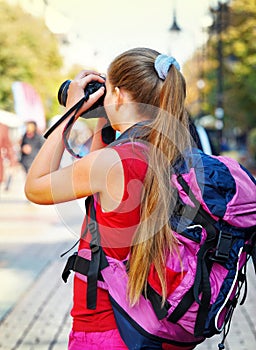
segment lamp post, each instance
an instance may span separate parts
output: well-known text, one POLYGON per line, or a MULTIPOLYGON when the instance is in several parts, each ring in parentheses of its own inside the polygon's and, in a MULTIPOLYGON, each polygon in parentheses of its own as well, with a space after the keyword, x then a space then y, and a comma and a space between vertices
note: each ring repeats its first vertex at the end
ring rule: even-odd
POLYGON ((178 33, 182 30, 181 29, 177 23, 176 12, 176 7, 174 7, 173 12, 173 21, 171 26, 169 30, 170 30, 170 32, 178 33))
MULTIPOLYGON (((177 22, 176 11, 176 4, 174 0, 173 9, 172 23, 171 26, 169 28, 169 32, 171 35, 171 46, 168 45, 170 51, 169 54, 175 56, 176 56, 175 49, 176 48, 177 48, 179 41, 179 35, 181 31, 181 29, 177 22)), ((178 52, 177 53, 178 55, 178 52)))

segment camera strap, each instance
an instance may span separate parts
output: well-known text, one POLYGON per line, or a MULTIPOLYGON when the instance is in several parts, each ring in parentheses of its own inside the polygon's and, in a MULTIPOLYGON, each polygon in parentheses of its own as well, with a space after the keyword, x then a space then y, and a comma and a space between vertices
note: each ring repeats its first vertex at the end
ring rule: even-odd
POLYGON ((68 141, 68 137, 72 127, 76 120, 76 115, 81 106, 83 105, 84 101, 86 101, 85 98, 84 98, 79 101, 79 105, 73 116, 70 118, 68 122, 65 126, 62 134, 62 138, 65 148, 73 157, 77 158, 81 158, 81 156, 73 151, 73 150, 70 146, 68 141))
POLYGON ((89 93, 88 93, 80 100, 64 114, 61 118, 48 129, 44 135, 44 138, 47 139, 50 134, 69 116, 70 116, 71 113, 75 111, 75 113, 70 119, 74 118, 73 119, 71 124, 70 124, 71 126, 74 122, 75 117, 78 111, 82 106, 89 98, 89 93))

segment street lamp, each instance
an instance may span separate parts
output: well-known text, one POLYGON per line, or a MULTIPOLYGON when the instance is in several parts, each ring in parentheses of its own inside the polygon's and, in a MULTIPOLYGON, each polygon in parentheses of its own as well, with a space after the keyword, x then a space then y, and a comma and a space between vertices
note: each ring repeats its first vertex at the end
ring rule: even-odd
POLYGON ((179 45, 179 38, 181 30, 181 29, 177 22, 176 11, 176 5, 174 2, 173 9, 172 23, 168 30, 171 35, 170 38, 171 38, 170 43, 168 46, 169 50, 169 54, 175 57, 178 57, 180 52, 179 52, 180 50, 178 49, 179 45))
POLYGON ((181 29, 177 23, 176 13, 176 9, 174 6, 173 13, 173 22, 170 28, 169 29, 170 32, 177 33, 181 31, 181 29))

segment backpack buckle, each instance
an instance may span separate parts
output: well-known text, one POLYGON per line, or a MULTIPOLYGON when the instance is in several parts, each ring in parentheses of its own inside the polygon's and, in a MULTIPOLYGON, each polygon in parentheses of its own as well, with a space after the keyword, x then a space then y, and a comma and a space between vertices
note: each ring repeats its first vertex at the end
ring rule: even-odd
POLYGON ((90 221, 92 222, 88 223, 88 226, 87 226, 91 234, 92 238, 91 242, 90 243, 90 248, 92 253, 94 253, 98 252, 100 248, 99 237, 97 223, 94 221, 90 221))
POLYGON ((216 247, 216 251, 215 249, 214 255, 212 259, 216 261, 226 261, 229 259, 229 255, 232 245, 232 234, 227 232, 220 231, 218 237, 218 241, 216 247))
POLYGON ((93 222, 89 222, 88 225, 89 230, 92 236, 96 231, 97 233, 97 226, 96 222, 92 221, 93 222))
POLYGON ((94 253, 98 252, 100 248, 99 245, 95 244, 90 244, 90 248, 92 253, 94 253))

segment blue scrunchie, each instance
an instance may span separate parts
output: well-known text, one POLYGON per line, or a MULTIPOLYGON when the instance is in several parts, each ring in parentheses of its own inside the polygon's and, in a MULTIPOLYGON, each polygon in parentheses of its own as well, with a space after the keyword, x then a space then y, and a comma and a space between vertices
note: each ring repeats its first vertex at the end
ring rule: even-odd
POLYGON ((177 68, 176 69, 180 71, 180 66, 174 57, 169 56, 167 55, 161 54, 156 57, 154 65, 155 69, 157 72, 160 79, 165 80, 166 77, 171 66, 172 65, 173 65, 177 68))

